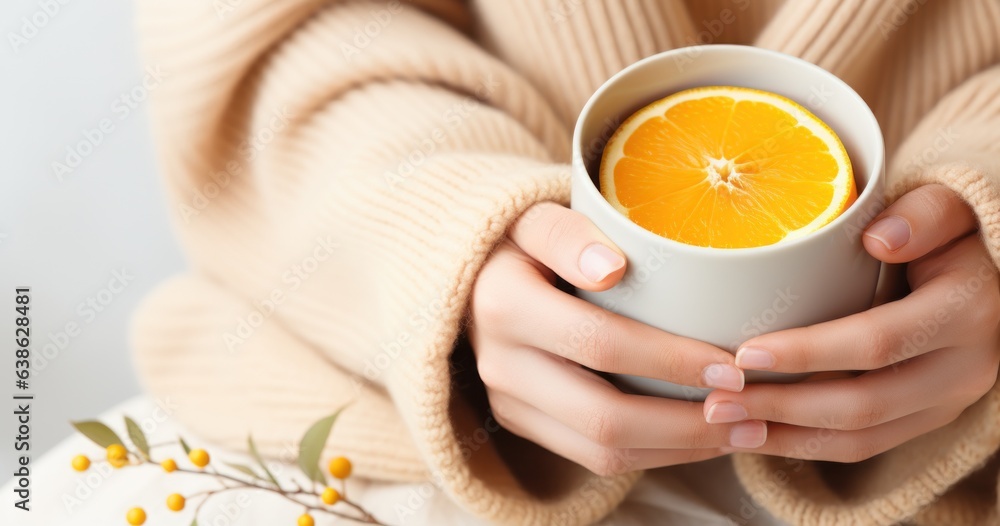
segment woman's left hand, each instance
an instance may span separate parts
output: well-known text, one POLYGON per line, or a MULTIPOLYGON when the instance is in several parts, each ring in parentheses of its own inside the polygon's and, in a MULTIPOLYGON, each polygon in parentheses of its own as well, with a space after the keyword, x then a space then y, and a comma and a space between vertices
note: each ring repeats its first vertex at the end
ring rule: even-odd
POLYGON ((713 391, 705 402, 705 417, 712 424, 748 419, 770 421, 766 443, 752 452, 804 459, 855 462, 870 458, 922 434, 949 424, 993 387, 1000 363, 1000 290, 998 272, 976 232, 976 220, 970 208, 952 191, 941 185, 927 185, 906 194, 876 218, 863 235, 864 246, 871 255, 886 263, 907 263, 907 279, 912 291, 905 297, 858 314, 821 324, 766 334, 745 342, 736 355, 736 364, 744 369, 796 373, 831 371, 862 371, 858 374, 791 384, 748 384, 742 392, 713 391))

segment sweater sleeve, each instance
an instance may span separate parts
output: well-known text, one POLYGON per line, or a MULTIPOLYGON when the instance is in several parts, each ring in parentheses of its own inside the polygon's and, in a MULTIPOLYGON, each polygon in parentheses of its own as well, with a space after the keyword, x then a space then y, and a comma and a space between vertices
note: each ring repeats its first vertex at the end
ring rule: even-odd
POLYGON ((539 465, 560 476, 538 477, 527 490, 524 466, 517 478, 501 459, 494 439, 503 434, 491 420, 478 419, 454 393, 449 362, 478 270, 512 221, 540 200, 568 201, 568 134, 547 104, 523 79, 472 43, 467 34, 465 7, 459 2, 337 1, 300 0, 227 2, 139 0, 139 28, 144 61, 164 76, 151 95, 154 137, 177 232, 192 267, 191 274, 168 282, 148 298, 135 320, 133 339, 140 376, 153 394, 174 399, 178 418, 200 437, 241 448, 251 427, 271 456, 285 456, 310 422, 354 400, 336 427, 328 453, 354 455, 359 475, 400 480, 428 477, 467 509, 493 521, 526 525, 589 523, 606 514, 622 500, 638 475, 598 478, 552 455, 539 465), (541 479, 559 480, 541 488, 541 479))
MULTIPOLYGON (((928 525, 958 520, 962 524, 995 524, 1000 518, 996 497, 998 489, 997 462, 987 464, 1000 447, 1000 383, 950 425, 915 439, 870 460, 852 465, 834 465, 747 454, 736 455, 734 459, 738 474, 754 498, 786 520, 798 524, 892 524, 905 519, 928 525)), ((888 169, 887 197, 891 201, 920 185, 938 183, 950 187, 970 205, 979 219, 979 233, 995 265, 1000 265, 1000 137, 1000 66, 995 66, 971 78, 944 98, 926 115, 898 151, 888 169)))

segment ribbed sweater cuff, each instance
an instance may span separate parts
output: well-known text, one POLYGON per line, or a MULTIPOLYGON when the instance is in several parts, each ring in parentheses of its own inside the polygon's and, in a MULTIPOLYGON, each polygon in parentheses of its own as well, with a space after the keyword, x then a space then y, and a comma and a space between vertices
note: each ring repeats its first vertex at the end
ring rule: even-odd
POLYGON ((465 238, 459 241, 468 248, 459 257, 449 260, 449 268, 435 270, 435 276, 445 280, 437 294, 441 301, 437 318, 387 372, 386 385, 402 416, 414 436, 434 480, 460 504, 479 516, 498 523, 543 526, 593 523, 618 506, 639 475, 635 474, 603 479, 592 475, 581 476, 554 494, 541 499, 525 491, 499 457, 490 440, 471 453, 461 439, 486 435, 495 430, 490 424, 461 417, 467 412, 454 406, 461 403, 452 384, 450 354, 460 333, 475 279, 482 265, 514 220, 533 204, 546 200, 567 203, 569 178, 567 167, 519 161, 497 165, 497 159, 488 162, 471 157, 427 168, 439 174, 443 170, 451 172, 448 177, 413 178, 424 187, 411 191, 432 197, 436 207, 445 207, 464 223, 465 238), (483 175, 503 171, 504 177, 483 175))
MULTIPOLYGON (((849 484, 852 477, 856 480, 875 476, 884 478, 880 482, 881 490, 867 493, 863 499, 842 499, 825 479, 822 464, 754 454, 735 454, 733 460, 737 475, 755 502, 779 518, 793 524, 814 525, 855 524, 890 525, 909 520, 919 524, 939 524, 932 517, 960 517, 983 512, 988 508, 967 509, 967 503, 959 499, 938 499, 971 473, 982 467, 1000 447, 1000 427, 996 422, 996 415, 1000 414, 1000 383, 950 425, 912 440, 875 458, 850 467, 851 473, 841 472, 839 476, 842 484, 849 484)), ((985 524, 990 522, 972 520, 960 524, 985 524)))
MULTIPOLYGON (((876 465, 880 477, 888 477, 880 482, 882 491, 866 495, 863 500, 848 501, 841 498, 825 480, 819 464, 751 454, 734 455, 734 464, 739 477, 755 500, 780 518, 795 524, 895 524, 902 520, 911 520, 918 524, 940 524, 939 517, 969 517, 969 521, 961 524, 986 524, 997 519, 996 507, 972 506, 958 498, 941 498, 957 483, 984 465, 1000 447, 1000 382, 994 388, 950 425, 917 438, 875 458, 852 467, 850 473, 841 473, 842 478, 871 476, 876 465), (912 459, 921 459, 917 466, 912 459)), ((981 236, 995 265, 1000 266, 1000 176, 993 176, 987 168, 963 162, 950 162, 898 175, 886 195, 890 202, 922 185, 939 183, 952 189, 973 209, 979 221, 981 236)))

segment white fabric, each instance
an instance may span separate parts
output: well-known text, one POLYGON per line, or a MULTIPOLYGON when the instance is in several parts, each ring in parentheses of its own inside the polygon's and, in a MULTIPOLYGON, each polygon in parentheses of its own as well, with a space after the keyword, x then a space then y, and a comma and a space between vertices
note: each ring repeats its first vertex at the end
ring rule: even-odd
MULTIPOLYGON (((69 464, 77 453, 100 459, 104 451, 80 435, 74 435, 31 463, 31 511, 26 513, 12 507, 13 479, 3 486, 4 504, 0 514, 0 524, 7 526, 106 526, 125 525, 125 514, 131 507, 140 506, 147 510, 147 525, 190 525, 198 501, 191 500, 185 510, 176 514, 165 507, 166 495, 176 492, 185 495, 219 486, 212 477, 176 473, 168 474, 153 465, 115 470, 95 464, 86 473, 76 473, 69 464)), ((604 526, 632 526, 656 524, 713 526, 738 524, 771 525, 779 523, 754 504, 736 482, 727 458, 650 472, 634 489, 624 504, 602 522, 604 526)), ((347 493, 382 521, 392 525, 474 526, 486 524, 460 509, 431 483, 417 484, 374 483, 353 479, 347 493)), ((198 526, 262 526, 293 525, 302 508, 266 491, 237 491, 214 496, 200 511, 198 526)), ((203 446, 213 454, 213 465, 222 461, 249 464, 245 456, 221 451, 177 427, 169 417, 169 401, 154 401, 147 397, 136 397, 106 412, 98 418, 124 437, 122 415, 129 415, 143 427, 153 444, 174 440, 180 433, 193 448, 203 446)), ((153 459, 176 458, 180 466, 189 466, 179 446, 154 448, 153 459)), ((276 461, 268 463, 280 482, 302 479, 294 468, 276 461)), ((348 524, 317 513, 316 525, 348 524)))

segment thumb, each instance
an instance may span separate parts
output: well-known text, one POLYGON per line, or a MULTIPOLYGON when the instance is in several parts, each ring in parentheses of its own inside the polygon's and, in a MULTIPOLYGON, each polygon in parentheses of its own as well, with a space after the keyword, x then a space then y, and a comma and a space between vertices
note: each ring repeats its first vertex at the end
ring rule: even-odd
POLYGON ((616 284, 625 273, 626 259, 620 249, 587 218, 579 213, 552 202, 542 202, 534 205, 524 212, 508 233, 509 239, 529 256, 539 262, 576 287, 592 291, 607 290, 616 284))
POLYGON ((972 210, 954 191, 940 184, 931 184, 919 187, 905 194, 874 219, 863 234, 863 242, 866 249, 872 256, 886 263, 902 263, 914 260, 977 229, 977 220, 972 210))

